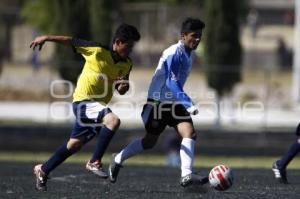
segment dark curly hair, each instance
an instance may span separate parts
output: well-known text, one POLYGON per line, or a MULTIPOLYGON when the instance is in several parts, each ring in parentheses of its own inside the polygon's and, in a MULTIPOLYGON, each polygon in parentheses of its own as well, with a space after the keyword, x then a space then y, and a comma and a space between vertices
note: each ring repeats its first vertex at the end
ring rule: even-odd
POLYGON ((205 23, 198 19, 190 18, 188 18, 182 23, 181 32, 182 33, 195 31, 200 29, 201 30, 205 28, 205 23))
POLYGON ((115 33, 113 39, 113 43, 116 39, 120 39, 122 42, 131 41, 135 41, 135 42, 140 40, 140 34, 136 28, 134 26, 124 23, 120 25, 119 25, 115 33))

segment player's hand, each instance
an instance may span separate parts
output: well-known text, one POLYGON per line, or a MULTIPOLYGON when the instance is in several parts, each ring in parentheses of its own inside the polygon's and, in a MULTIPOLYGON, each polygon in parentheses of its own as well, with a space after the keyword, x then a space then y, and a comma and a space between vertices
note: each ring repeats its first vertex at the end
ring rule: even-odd
POLYGON ((197 115, 199 113, 198 109, 194 106, 191 107, 186 110, 192 115, 197 115))
POLYGON ((31 41, 30 48, 33 48, 33 50, 38 46, 39 48, 37 49, 41 50, 44 44, 47 39, 47 36, 38 36, 40 37, 36 37, 32 42, 31 41))
POLYGON ((128 80, 120 79, 119 79, 115 81, 115 88, 118 92, 120 95, 124 95, 129 89, 129 84, 128 80))

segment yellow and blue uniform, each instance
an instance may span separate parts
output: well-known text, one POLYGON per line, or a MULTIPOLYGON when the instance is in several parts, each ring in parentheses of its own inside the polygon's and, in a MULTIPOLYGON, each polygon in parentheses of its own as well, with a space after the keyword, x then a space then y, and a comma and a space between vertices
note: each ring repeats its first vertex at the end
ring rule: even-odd
POLYGON ((84 136, 86 142, 93 138, 100 130, 103 117, 112 111, 107 106, 113 95, 114 89, 114 82, 120 78, 128 77, 132 67, 132 63, 129 58, 116 62, 113 54, 114 52, 102 46, 95 42, 87 41, 73 38, 71 43, 76 53, 80 53, 85 59, 85 64, 77 82, 76 88, 73 94, 73 111, 76 117, 76 121, 72 131, 71 136, 73 138, 84 136))
POLYGON ((130 72, 132 67, 132 61, 128 58, 118 62, 115 62, 113 58, 112 51, 106 48, 101 46, 95 42, 88 41, 72 38, 72 45, 74 48, 75 52, 79 53, 85 58, 85 63, 81 74, 77 82, 76 88, 73 95, 73 102, 76 102, 86 100, 93 100, 101 103, 102 104, 107 104, 111 99, 113 95, 114 88, 113 87, 115 80, 128 76, 130 72))

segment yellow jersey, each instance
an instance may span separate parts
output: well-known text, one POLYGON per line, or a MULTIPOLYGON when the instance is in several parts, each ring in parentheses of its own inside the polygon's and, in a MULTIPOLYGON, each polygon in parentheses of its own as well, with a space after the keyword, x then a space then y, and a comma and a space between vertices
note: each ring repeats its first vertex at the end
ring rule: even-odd
POLYGON ((82 71, 77 81, 76 87, 73 96, 73 102, 76 102, 86 100, 92 100, 97 101, 103 104, 107 104, 111 99, 113 95, 114 89, 114 82, 120 78, 128 77, 132 67, 132 61, 128 58, 119 62, 115 62, 113 58, 112 53, 108 48, 102 47, 97 43, 73 38, 72 41, 72 45, 75 51, 76 52, 81 54, 85 58, 85 63, 82 71))

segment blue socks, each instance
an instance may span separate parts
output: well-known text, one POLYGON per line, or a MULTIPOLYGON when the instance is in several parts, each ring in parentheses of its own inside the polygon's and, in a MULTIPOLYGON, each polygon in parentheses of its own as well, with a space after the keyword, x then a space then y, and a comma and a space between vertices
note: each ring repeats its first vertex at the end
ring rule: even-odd
POLYGON ((277 161, 277 165, 279 166, 279 169, 285 169, 290 162, 297 154, 300 150, 300 144, 297 138, 297 140, 290 145, 290 147, 287 152, 281 159, 277 161))
POLYGON ((90 162, 95 162, 97 160, 101 160, 101 159, 107 148, 110 142, 113 137, 115 132, 109 129, 105 126, 101 129, 98 139, 95 151, 90 162))
MULTIPOLYGON (((65 143, 59 148, 57 150, 49 160, 42 165, 42 169, 47 175, 59 165, 76 152, 79 150, 71 150, 67 149, 67 143, 65 143)), ((94 162, 97 160, 101 160, 101 159, 109 144, 114 135, 114 131, 111 130, 106 127, 103 127, 100 132, 100 135, 99 135, 97 144, 96 149, 90 162, 94 162)))
POLYGON ((67 143, 65 143, 59 148, 58 149, 49 160, 42 165, 42 169, 47 175, 59 165, 65 160, 77 151, 72 151, 68 149, 67 148, 67 143))

